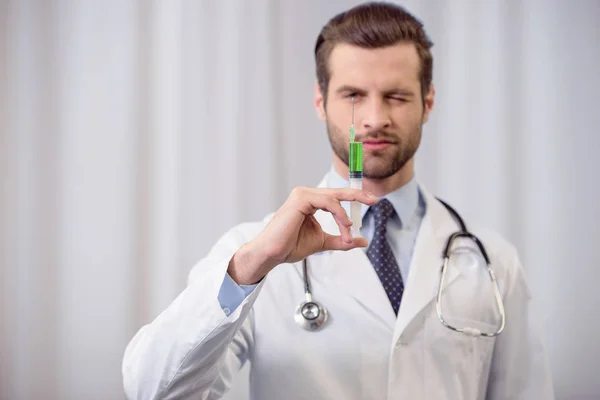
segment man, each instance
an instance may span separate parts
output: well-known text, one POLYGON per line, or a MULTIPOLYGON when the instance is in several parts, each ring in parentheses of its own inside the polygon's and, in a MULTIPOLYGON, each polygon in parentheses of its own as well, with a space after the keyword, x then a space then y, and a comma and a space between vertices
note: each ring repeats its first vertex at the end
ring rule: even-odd
MULTIPOLYGON (((317 77, 315 104, 319 117, 325 121, 333 152, 333 167, 318 188, 296 188, 284 204, 264 221, 239 225, 227 233, 191 271, 188 286, 161 315, 138 332, 127 347, 123 365, 124 386, 129 399, 218 399, 229 389, 233 375, 247 360, 251 366, 250 394, 253 399, 553 399, 553 390, 545 353, 534 326, 528 287, 514 247, 495 234, 466 225, 482 241, 497 278, 506 318, 504 329, 498 336, 469 335, 446 328, 438 318, 436 301, 441 255, 449 236, 459 229, 455 217, 414 179, 414 157, 420 142, 422 129, 434 105, 431 44, 419 22, 399 6, 375 3, 360 5, 333 18, 321 31, 315 49, 317 77), (356 137, 364 146, 364 191, 348 189, 348 127, 354 102, 356 137), (309 274, 312 298, 328 310, 328 320, 314 331, 297 324, 293 314, 305 299, 304 271, 309 274), (351 237, 348 201, 364 203, 362 237, 351 237)), ((444 288, 444 321, 459 328, 467 326, 493 335, 503 324, 497 305, 481 254, 473 242, 460 241, 461 252, 447 268, 444 288)))

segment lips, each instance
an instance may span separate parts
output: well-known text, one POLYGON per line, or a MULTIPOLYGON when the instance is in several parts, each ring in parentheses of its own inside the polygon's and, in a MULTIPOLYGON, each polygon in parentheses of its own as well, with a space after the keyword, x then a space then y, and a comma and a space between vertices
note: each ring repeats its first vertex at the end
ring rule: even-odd
POLYGON ((363 142, 363 148, 371 150, 382 150, 387 148, 395 144, 391 141, 383 139, 369 139, 364 141, 363 142))

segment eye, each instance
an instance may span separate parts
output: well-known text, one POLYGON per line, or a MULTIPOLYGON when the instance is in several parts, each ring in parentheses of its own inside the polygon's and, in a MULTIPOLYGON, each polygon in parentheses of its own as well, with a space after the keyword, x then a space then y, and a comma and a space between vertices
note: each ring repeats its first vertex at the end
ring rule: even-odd
POLYGON ((408 99, 404 97, 394 96, 387 97, 395 102, 405 103, 408 102, 408 99))

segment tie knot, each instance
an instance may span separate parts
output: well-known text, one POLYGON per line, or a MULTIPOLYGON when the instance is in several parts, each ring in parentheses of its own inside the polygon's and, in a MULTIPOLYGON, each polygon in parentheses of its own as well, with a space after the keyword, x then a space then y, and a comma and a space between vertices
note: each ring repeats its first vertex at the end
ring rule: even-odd
POLYGON ((390 201, 386 199, 382 199, 374 205, 371 208, 373 214, 375 229, 384 229, 387 225, 388 220, 395 214, 395 210, 393 206, 390 201))

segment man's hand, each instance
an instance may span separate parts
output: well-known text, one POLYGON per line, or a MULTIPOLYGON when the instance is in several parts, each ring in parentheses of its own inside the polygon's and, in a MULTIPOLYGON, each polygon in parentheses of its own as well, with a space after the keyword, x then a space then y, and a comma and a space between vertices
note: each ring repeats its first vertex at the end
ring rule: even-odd
POLYGON ((367 205, 372 205, 377 201, 376 197, 362 190, 353 189, 311 188, 298 187, 294 189, 286 201, 274 215, 272 219, 262 232, 253 240, 244 245, 234 256, 229 266, 228 273, 239 284, 253 284, 259 281, 271 270, 276 266, 283 263, 293 263, 304 259, 314 253, 329 250, 348 250, 358 247, 366 247, 368 243, 365 238, 352 238, 350 231, 352 223, 339 201, 358 201, 367 205), (331 213, 340 229, 341 236, 330 235, 324 232, 314 216, 316 210, 323 210, 331 213))

